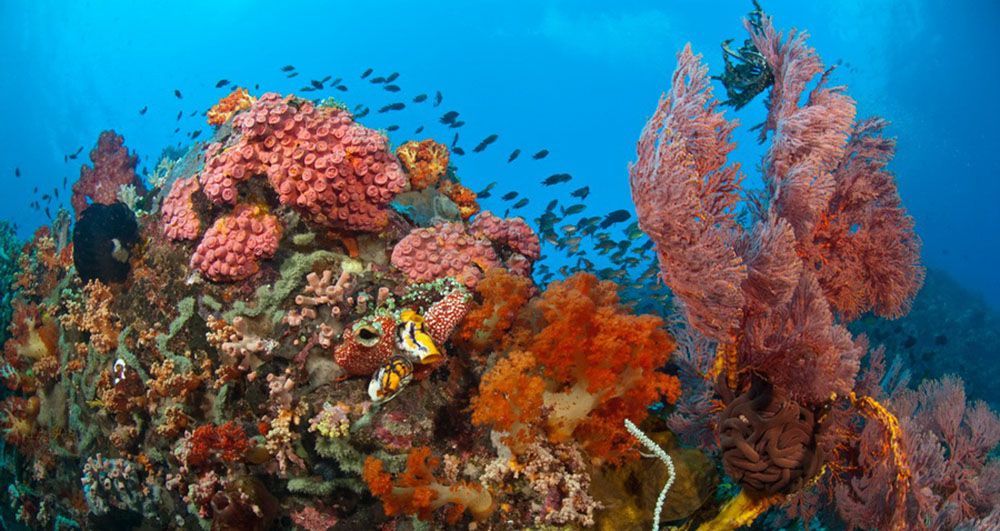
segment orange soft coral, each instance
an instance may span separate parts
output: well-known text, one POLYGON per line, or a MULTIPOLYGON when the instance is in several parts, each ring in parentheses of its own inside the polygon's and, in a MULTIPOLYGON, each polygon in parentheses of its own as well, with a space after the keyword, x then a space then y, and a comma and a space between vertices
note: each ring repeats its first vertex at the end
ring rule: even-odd
POLYGON ((396 154, 409 175, 411 187, 415 190, 422 190, 436 184, 441 177, 446 173, 449 161, 449 155, 448 148, 444 145, 430 139, 419 142, 410 141, 402 145, 396 150, 396 154))
POLYGON ((0 433, 5 441, 23 452, 30 453, 34 451, 36 447, 37 432, 36 419, 39 412, 40 403, 38 398, 34 396, 27 399, 21 397, 11 396, 0 402, 0 433))
POLYGON ((238 88, 223 98, 207 112, 207 118, 208 124, 217 126, 221 125, 227 121, 236 112, 250 108, 255 100, 244 88, 238 88))
POLYGON ((477 201, 477 194, 470 189, 456 182, 446 181, 441 182, 438 187, 439 191, 445 195, 457 205, 462 219, 467 220, 472 216, 480 211, 480 207, 477 201))
POLYGON ((619 461, 634 442, 622 427, 625 417, 640 422, 646 415, 646 406, 662 398, 674 403, 680 393, 677 379, 658 371, 666 362, 674 346, 673 340, 662 328, 662 320, 652 315, 632 315, 619 303, 615 283, 599 280, 591 274, 579 273, 562 282, 554 282, 544 294, 530 303, 521 314, 521 327, 535 321, 533 332, 516 334, 514 353, 497 363, 482 380, 479 396, 473 402, 475 424, 491 424, 501 432, 520 425, 534 425, 556 442, 575 437, 593 457, 619 461), (541 394, 544 416, 540 416, 531 397, 542 381, 545 389, 541 394), (510 395, 515 390, 516 401, 506 401, 500 398, 510 395))
POLYGON ((406 470, 394 482, 391 475, 384 471, 382 461, 369 456, 365 461, 362 475, 372 493, 382 500, 385 513, 389 516, 404 514, 412 514, 425 521, 430 521, 435 510, 448 504, 453 505, 447 512, 447 521, 454 525, 464 510, 468 510, 475 521, 481 521, 488 517, 494 510, 493 498, 487 490, 480 485, 468 482, 446 484, 433 473, 440 463, 440 459, 431 456, 431 450, 427 447, 416 447, 408 454, 406 470))
POLYGON ((498 346, 511 328, 515 318, 520 310, 529 299, 532 292, 532 283, 529 278, 513 274, 502 268, 490 268, 484 277, 476 286, 476 292, 482 299, 470 310, 457 333, 455 340, 468 349, 478 352, 483 352, 498 346))

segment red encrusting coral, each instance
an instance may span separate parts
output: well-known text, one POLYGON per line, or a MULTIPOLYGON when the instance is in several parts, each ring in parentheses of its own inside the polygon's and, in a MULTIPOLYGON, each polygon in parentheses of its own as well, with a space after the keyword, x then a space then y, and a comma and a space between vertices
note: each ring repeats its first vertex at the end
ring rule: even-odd
POLYGON ((221 425, 207 424, 198 427, 191 434, 188 440, 189 447, 185 464, 191 467, 201 467, 215 460, 223 462, 241 462, 251 446, 242 427, 231 420, 221 425))
POLYGON ((272 257, 277 250, 283 231, 276 216, 267 212, 263 206, 243 204, 236 207, 232 212, 217 219, 212 227, 206 232, 191 259, 191 267, 200 271, 212 280, 218 282, 243 280, 256 274, 260 268, 259 261, 272 257))
MULTIPOLYGON (((532 301, 524 311, 524 321, 538 320, 537 324, 527 330, 516 331, 512 353, 506 361, 501 360, 482 379, 479 396, 473 400, 473 423, 493 425, 500 431, 539 429, 555 443, 574 437, 592 457, 618 462, 635 443, 622 424, 626 418, 639 422, 647 416, 646 407, 660 399, 675 403, 680 391, 677 379, 658 370, 668 359, 675 345, 659 318, 651 315, 632 315, 619 303, 616 284, 580 272, 564 281, 552 283, 542 295, 532 301), (541 405, 545 405, 546 415, 539 415, 541 405)), ((525 441, 523 432, 511 434, 514 441, 525 441)))
POLYGON ((236 204, 238 184, 260 174, 266 174, 281 203, 296 209, 312 222, 329 228, 351 231, 379 231, 388 221, 385 207, 406 185, 406 178, 398 162, 388 149, 388 141, 384 136, 353 121, 351 114, 337 107, 317 106, 309 102, 268 92, 233 119, 234 127, 239 133, 236 141, 225 146, 216 142, 207 147, 205 167, 199 176, 205 195, 214 202, 221 204, 236 204))
POLYGON ((123 137, 110 130, 101 133, 97 144, 89 154, 94 167, 85 164, 81 167, 80 178, 73 185, 71 203, 77 216, 91 203, 111 204, 117 201, 120 188, 125 185, 133 185, 138 193, 144 193, 145 189, 141 180, 134 171, 137 163, 137 156, 129 153, 123 142, 123 137))
POLYGON ((395 480, 384 470, 382 461, 370 456, 365 459, 362 475, 371 492, 382 500, 384 512, 389 516, 412 514, 425 521, 431 521, 434 511, 447 505, 445 520, 450 524, 456 524, 466 509, 475 521, 485 520, 495 509, 495 504, 490 492, 481 485, 465 481, 450 483, 433 475, 441 460, 432 456, 429 447, 416 447, 408 454, 406 468, 395 480))

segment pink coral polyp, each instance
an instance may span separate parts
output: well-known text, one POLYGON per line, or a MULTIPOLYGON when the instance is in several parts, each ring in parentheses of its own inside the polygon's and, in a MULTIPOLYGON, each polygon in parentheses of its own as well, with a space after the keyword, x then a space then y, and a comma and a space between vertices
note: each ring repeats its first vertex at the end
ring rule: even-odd
POLYGON ((282 229, 276 216, 270 214, 262 207, 255 205, 240 205, 230 214, 220 217, 206 233, 191 259, 191 267, 198 270, 212 281, 222 282, 243 280, 256 274, 260 270, 259 260, 271 258, 277 250, 282 234, 282 229))
POLYGON ((382 229, 388 221, 385 206, 406 187, 406 178, 382 135, 355 122, 347 111, 332 107, 316 107, 310 103, 268 92, 233 122, 242 134, 234 144, 225 149, 219 144, 211 144, 206 152, 206 164, 199 177, 207 197, 215 203, 234 204, 238 201, 237 185, 256 175, 266 175, 281 203, 297 209, 311 222, 341 230, 374 232, 382 229))

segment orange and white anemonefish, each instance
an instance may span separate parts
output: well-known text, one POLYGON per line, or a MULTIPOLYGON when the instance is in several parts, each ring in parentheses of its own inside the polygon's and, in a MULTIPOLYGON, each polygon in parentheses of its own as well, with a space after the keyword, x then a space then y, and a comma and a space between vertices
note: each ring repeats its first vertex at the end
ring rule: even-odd
POLYGON ((376 372, 369 384, 368 393, 371 400, 376 403, 388 401, 395 397, 412 378, 414 369, 412 364, 407 358, 400 356, 393 356, 376 372))
POLYGON ((396 346, 401 352, 420 364, 431 364, 439 361, 443 356, 426 330, 423 317, 412 310, 407 309, 401 312, 400 321, 396 329, 396 346))

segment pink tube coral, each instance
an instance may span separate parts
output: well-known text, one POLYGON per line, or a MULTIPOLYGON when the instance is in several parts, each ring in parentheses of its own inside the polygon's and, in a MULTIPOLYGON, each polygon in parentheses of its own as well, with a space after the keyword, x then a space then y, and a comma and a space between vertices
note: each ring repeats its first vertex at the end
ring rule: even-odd
POLYGON ((199 177, 207 197, 218 204, 234 204, 237 200, 237 184, 264 173, 282 203, 296 209, 312 222, 335 229, 355 231, 377 231, 385 226, 388 218, 384 208, 407 184, 405 175, 392 153, 384 136, 355 122, 347 111, 334 107, 317 107, 311 102, 268 93, 232 120, 239 135, 236 141, 226 147, 216 142, 207 148, 205 166, 199 177))
POLYGON ((239 205, 232 213, 217 219, 215 223, 205 234, 191 259, 191 267, 200 271, 211 280, 218 282, 243 280, 257 273, 260 268, 258 261, 272 257, 277 250, 283 232, 276 216, 269 214, 261 205, 239 205))
POLYGON ((500 266, 499 258, 488 241, 470 235, 461 223, 442 223, 432 227, 415 229, 394 246, 391 259, 392 264, 405 273, 411 282, 424 282, 451 276, 468 287, 472 287, 483 277, 483 271, 500 266))
POLYGON ((198 181, 194 176, 186 179, 179 179, 174 182, 170 191, 165 198, 161 210, 161 215, 164 233, 168 238, 175 241, 182 240, 193 240, 197 238, 201 228, 200 220, 194 208, 192 197, 200 188, 198 181))

